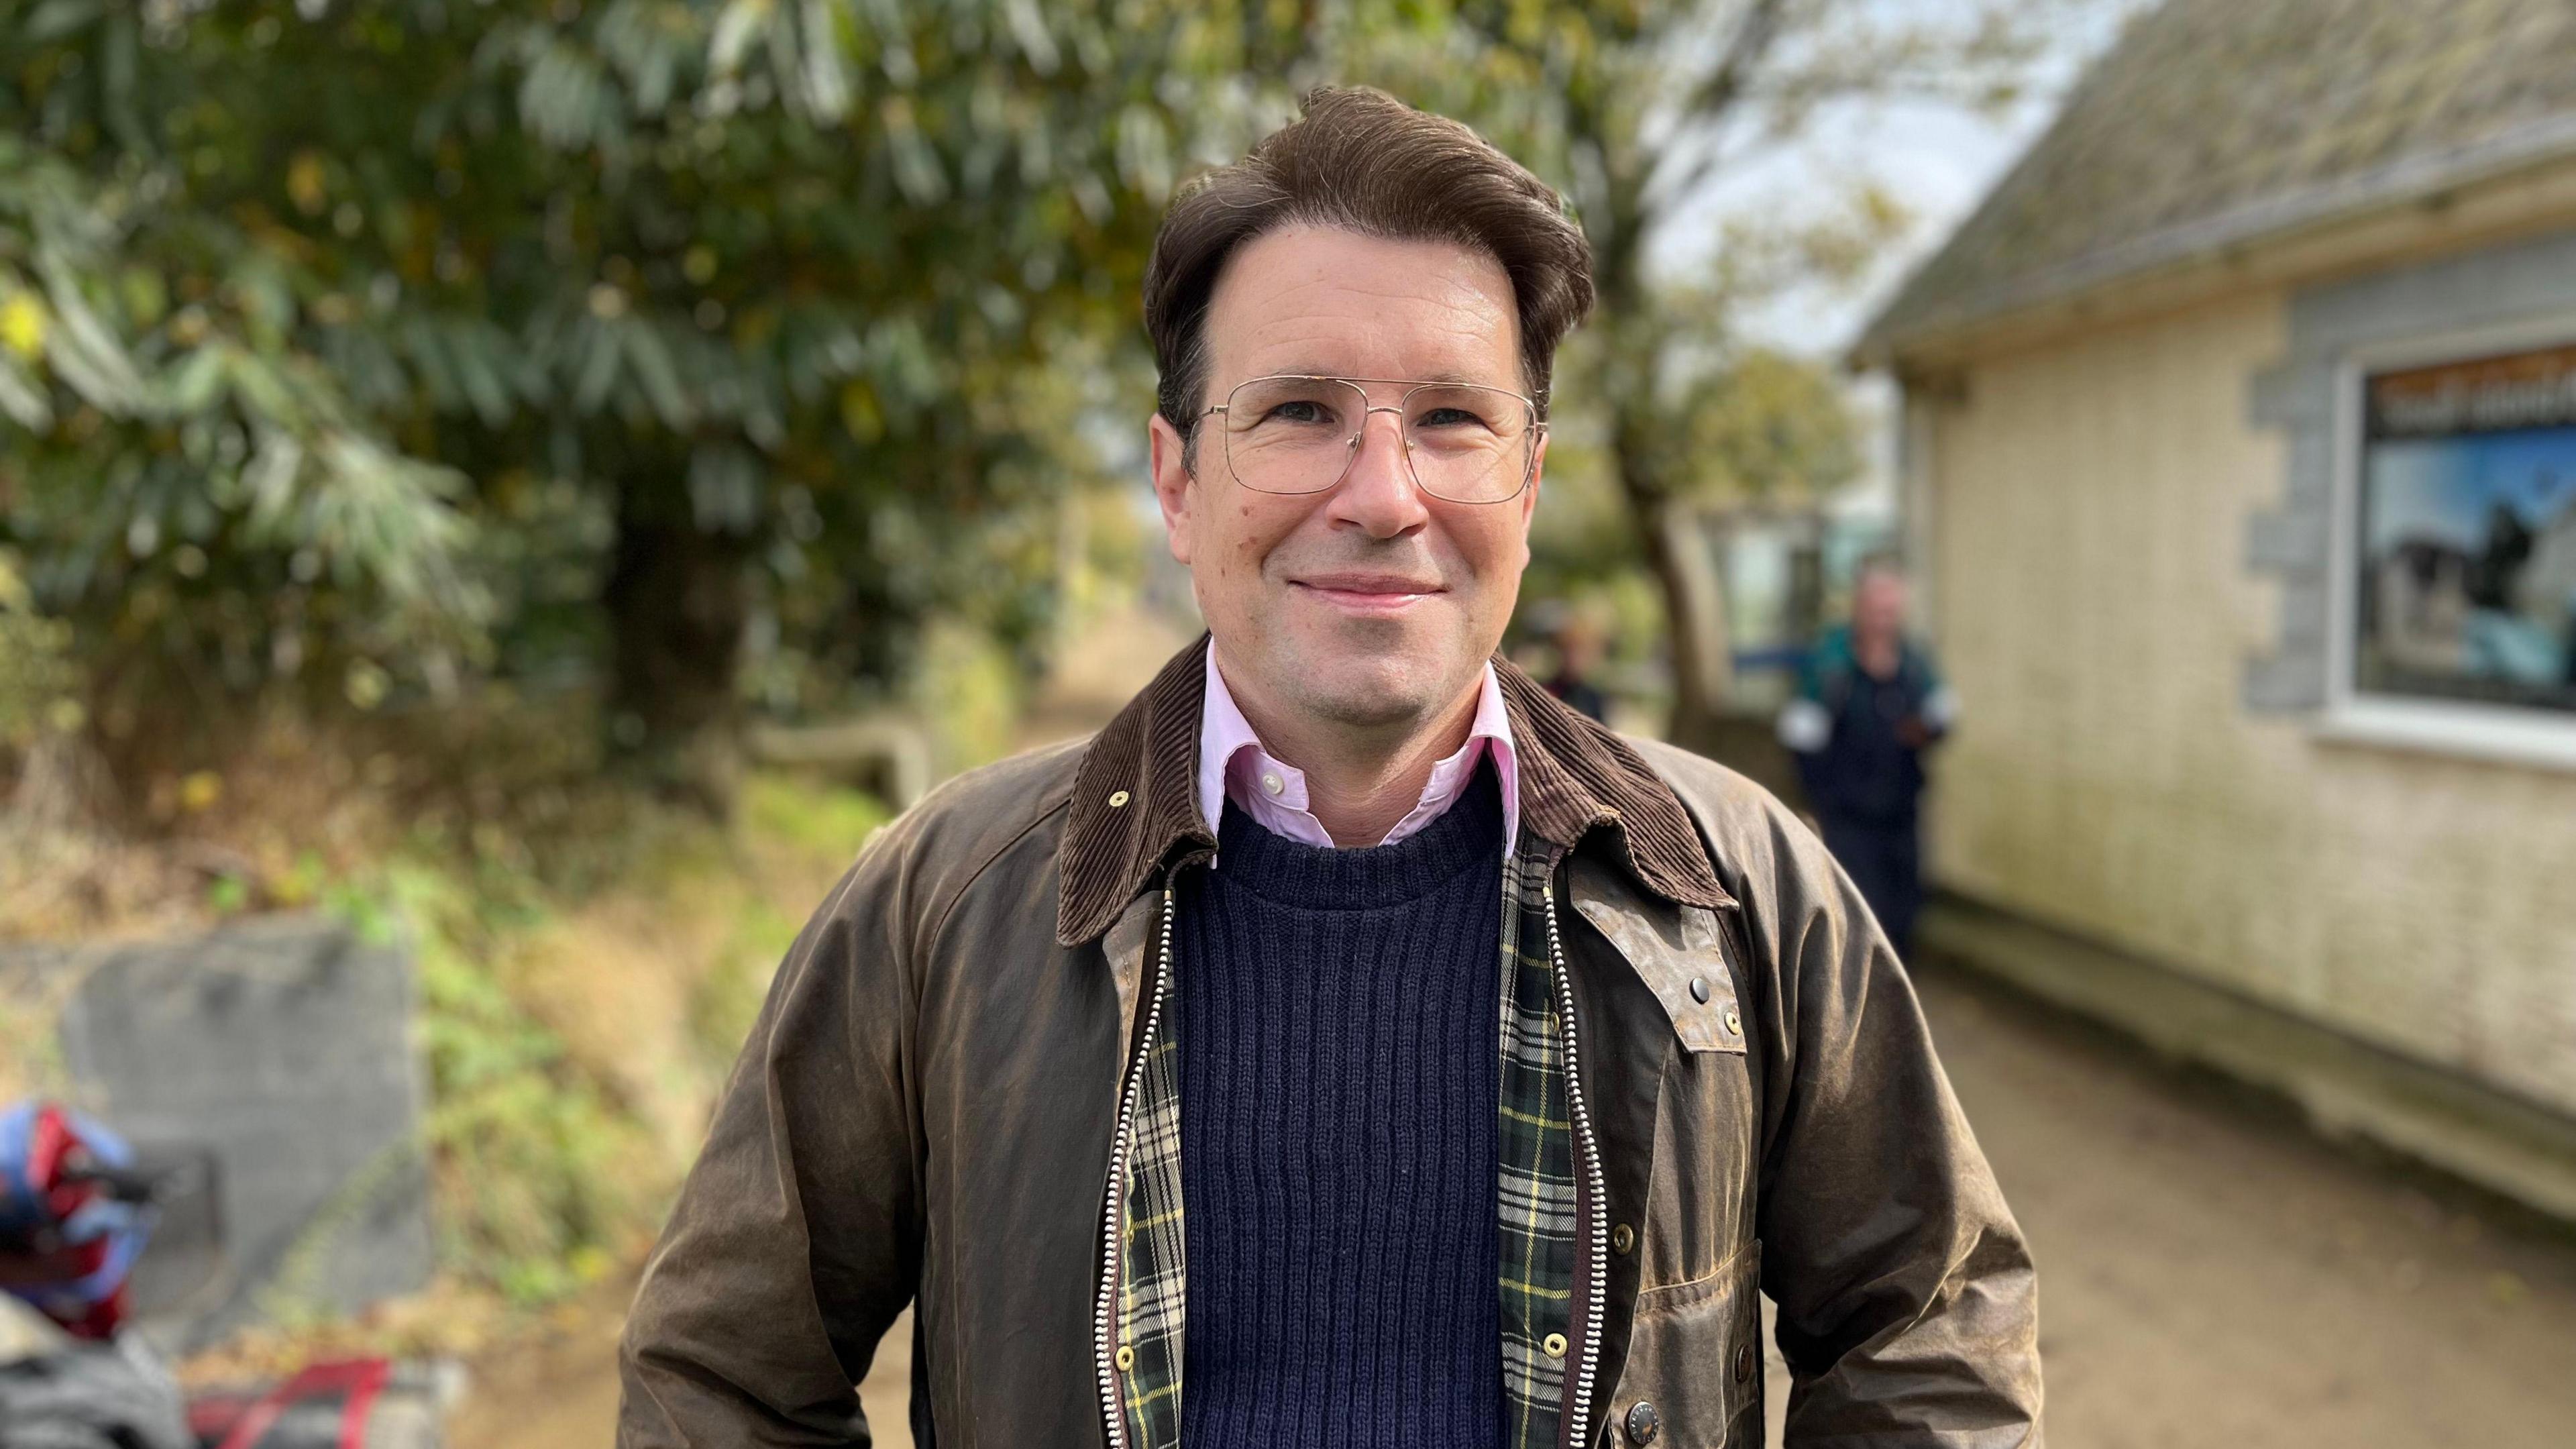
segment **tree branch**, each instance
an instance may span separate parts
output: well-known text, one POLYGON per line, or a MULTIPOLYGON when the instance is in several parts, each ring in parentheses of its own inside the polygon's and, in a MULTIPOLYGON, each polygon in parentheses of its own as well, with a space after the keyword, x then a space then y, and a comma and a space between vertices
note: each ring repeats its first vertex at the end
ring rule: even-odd
POLYGON ((1708 74, 1681 107, 1685 118, 1704 121, 1726 113, 1742 98, 1755 71, 1765 59, 1778 36, 1788 0, 1753 0, 1729 41, 1717 66, 1708 74))
MULTIPOLYGON (((1712 130, 1751 93, 1753 76, 1768 57, 1782 29, 1789 0, 1753 0, 1737 24, 1716 65, 1693 88, 1680 107, 1677 124, 1680 133, 1712 130)), ((1649 230, 1663 208, 1696 188, 1712 169, 1715 146, 1710 146, 1686 168, 1679 181, 1669 185, 1647 184, 1640 205, 1641 218, 1649 230)))

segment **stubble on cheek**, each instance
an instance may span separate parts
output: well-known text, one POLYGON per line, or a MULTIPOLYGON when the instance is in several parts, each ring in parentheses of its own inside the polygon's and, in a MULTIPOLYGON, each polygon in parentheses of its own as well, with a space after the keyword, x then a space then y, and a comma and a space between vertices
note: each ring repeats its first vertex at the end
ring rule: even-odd
POLYGON ((1225 552, 1220 578, 1239 606, 1255 616, 1262 612, 1264 601, 1260 596, 1266 588, 1264 569, 1269 549, 1258 535, 1247 530, 1238 534, 1231 548, 1225 552))

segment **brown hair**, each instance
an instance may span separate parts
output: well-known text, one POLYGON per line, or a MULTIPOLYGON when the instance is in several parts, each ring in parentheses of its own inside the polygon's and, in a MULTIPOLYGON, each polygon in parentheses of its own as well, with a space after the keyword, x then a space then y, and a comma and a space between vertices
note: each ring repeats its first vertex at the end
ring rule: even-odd
POLYGON ((1294 225, 1332 226, 1388 239, 1448 241, 1483 251, 1500 262, 1514 288, 1525 380, 1544 417, 1555 347, 1591 308, 1594 294, 1589 244, 1555 191, 1464 124, 1416 109, 1377 89, 1324 87, 1306 96, 1301 117, 1267 136, 1242 160, 1195 177, 1169 203, 1144 280, 1144 319, 1157 356, 1160 414, 1193 443, 1208 367, 1203 324, 1217 278, 1232 253, 1259 236, 1294 225))

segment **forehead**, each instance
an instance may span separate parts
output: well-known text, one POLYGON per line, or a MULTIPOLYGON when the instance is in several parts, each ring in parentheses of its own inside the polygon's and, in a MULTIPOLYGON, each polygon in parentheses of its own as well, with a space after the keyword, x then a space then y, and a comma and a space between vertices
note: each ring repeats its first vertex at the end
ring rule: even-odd
POLYGON ((1453 242, 1385 239, 1336 228, 1300 226, 1266 234, 1238 248, 1218 277, 1205 322, 1215 388, 1265 374, 1307 372, 1365 377, 1468 381, 1515 388, 1521 385, 1517 312, 1509 276, 1492 254, 1453 242))

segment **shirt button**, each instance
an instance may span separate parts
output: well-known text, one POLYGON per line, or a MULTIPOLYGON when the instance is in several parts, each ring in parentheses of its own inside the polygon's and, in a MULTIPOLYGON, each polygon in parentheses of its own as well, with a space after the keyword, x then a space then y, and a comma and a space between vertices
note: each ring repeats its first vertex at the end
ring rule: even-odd
POLYGON ((1279 795, 1284 789, 1284 781, 1277 773, 1266 773, 1261 776, 1261 782, 1265 790, 1273 796, 1279 795))
POLYGON ((1552 1333, 1547 1335, 1542 1344, 1543 1354, 1552 1359, 1561 1359, 1566 1352, 1568 1345, 1566 1338, 1561 1334, 1552 1333))
POLYGON ((1651 1402, 1639 1401, 1630 1407, 1624 1419, 1624 1430, 1632 1445, 1644 1446, 1653 1443, 1660 1431, 1660 1416, 1651 1402))
POLYGON ((1611 1235, 1611 1245, 1615 1254, 1626 1255, 1632 1251, 1635 1239, 1634 1230, 1628 1225, 1623 1223, 1614 1226, 1611 1235))

